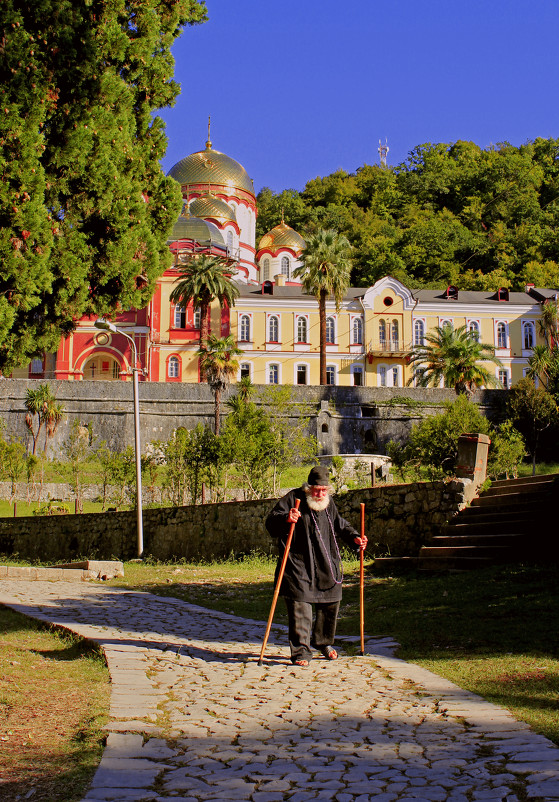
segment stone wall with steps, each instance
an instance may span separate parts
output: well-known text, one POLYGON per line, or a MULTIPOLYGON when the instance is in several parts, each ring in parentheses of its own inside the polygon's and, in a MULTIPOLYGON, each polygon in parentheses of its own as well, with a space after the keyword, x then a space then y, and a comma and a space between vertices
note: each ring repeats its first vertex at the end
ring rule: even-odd
MULTIPOLYGON (((370 543, 369 552, 371 556, 384 554, 399 555, 417 554, 421 545, 430 542, 447 520, 468 503, 475 494, 475 488, 469 480, 455 480, 448 482, 431 482, 402 485, 384 485, 362 490, 349 491, 336 498, 340 512, 358 531, 360 527, 360 503, 366 504, 366 530, 370 543)), ((264 521, 276 500, 264 500, 144 510, 144 553, 161 560, 185 559, 192 560, 223 558, 257 552, 272 553, 275 545, 265 530, 264 521)), ((136 557, 136 513, 120 512, 0 519, 0 555, 16 555, 31 560, 55 562, 80 558, 108 560, 115 559, 123 560, 136 557)))

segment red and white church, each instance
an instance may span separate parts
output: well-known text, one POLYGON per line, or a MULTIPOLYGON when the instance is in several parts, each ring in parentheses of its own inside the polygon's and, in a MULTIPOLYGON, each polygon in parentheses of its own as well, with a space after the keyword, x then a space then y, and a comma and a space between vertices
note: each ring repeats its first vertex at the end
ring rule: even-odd
MULTIPOLYGON (((183 210, 168 240, 168 245, 173 255, 173 264, 159 279, 152 299, 145 308, 120 313, 113 322, 135 341, 144 381, 199 382, 198 361, 194 356, 199 347, 199 315, 191 305, 185 308, 171 303, 170 297, 181 264, 193 254, 209 254, 222 257, 230 263, 235 272, 235 282, 246 285, 263 285, 268 282, 295 286, 301 283, 293 275, 305 244, 303 238, 283 221, 269 232, 256 244, 256 198, 253 183, 243 166, 228 156, 214 149, 209 137, 205 149, 184 157, 168 172, 181 186, 184 203, 183 210)), ((61 339, 57 352, 32 361, 28 367, 14 371, 13 378, 59 379, 64 380, 128 380, 131 376, 132 347, 124 335, 95 329, 95 317, 83 317, 69 337, 61 339)), ((229 309, 212 308, 211 331, 219 336, 230 334, 229 309)))

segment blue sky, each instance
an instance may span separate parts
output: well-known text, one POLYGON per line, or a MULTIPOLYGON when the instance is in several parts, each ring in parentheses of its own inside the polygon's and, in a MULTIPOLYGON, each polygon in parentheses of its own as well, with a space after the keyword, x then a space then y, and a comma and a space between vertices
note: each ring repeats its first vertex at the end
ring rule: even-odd
POLYGON ((402 163, 415 146, 428 142, 471 140, 483 148, 505 140, 517 145, 539 136, 559 138, 559 60, 558 56, 559 0, 384 0, 336 0, 207 0, 210 21, 185 31, 172 50, 176 61, 175 76, 183 88, 174 108, 162 111, 170 143, 162 166, 166 171, 182 157, 203 148, 207 137, 207 117, 211 114, 213 147, 242 163, 254 181, 256 191, 267 185, 277 192, 290 187, 301 191, 308 180, 341 169, 352 172, 365 163, 379 163, 378 141, 388 139, 390 165, 402 163))

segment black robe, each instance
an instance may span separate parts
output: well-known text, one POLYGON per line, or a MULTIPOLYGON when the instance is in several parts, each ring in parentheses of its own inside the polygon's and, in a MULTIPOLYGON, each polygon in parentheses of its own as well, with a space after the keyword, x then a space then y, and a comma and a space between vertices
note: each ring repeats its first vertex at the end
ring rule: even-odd
POLYGON ((272 537, 278 538, 280 555, 276 569, 275 579, 276 583, 291 524, 287 520, 288 511, 294 506, 297 497, 301 500, 300 508, 301 516, 296 523, 279 595, 298 601, 327 603, 339 601, 342 596, 342 567, 335 538, 341 538, 349 547, 358 552, 360 547, 353 541, 359 534, 348 522, 339 515, 335 503, 331 498, 326 510, 319 512, 310 510, 306 500, 306 495, 302 487, 291 491, 278 501, 266 520, 266 528, 272 537), (331 520, 335 537, 332 533, 331 520))

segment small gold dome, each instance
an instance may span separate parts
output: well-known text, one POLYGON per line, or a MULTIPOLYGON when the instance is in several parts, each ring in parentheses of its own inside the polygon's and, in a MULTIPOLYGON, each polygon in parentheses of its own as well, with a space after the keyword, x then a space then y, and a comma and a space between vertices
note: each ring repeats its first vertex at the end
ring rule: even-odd
POLYGON ((226 202, 211 193, 206 192, 192 202, 189 208, 192 215, 203 219, 210 218, 217 219, 220 223, 233 222, 237 222, 235 210, 230 207, 226 202))
POLYGON ((168 174, 182 185, 215 185, 244 190, 254 196, 254 188, 253 183, 246 171, 239 163, 224 154, 212 149, 211 145, 207 145, 206 149, 189 155, 174 165, 168 174))
POLYGON ((260 250, 265 248, 268 249, 273 253, 278 251, 282 248, 288 248, 296 252, 300 252, 305 248, 306 244, 305 240, 292 228, 282 221, 282 222, 261 238, 258 248, 260 250))
POLYGON ((225 242, 221 232, 215 224, 196 217, 181 215, 175 223, 171 234, 167 241, 167 245, 184 240, 190 240, 194 241, 200 245, 208 248, 214 245, 225 248, 225 242))

